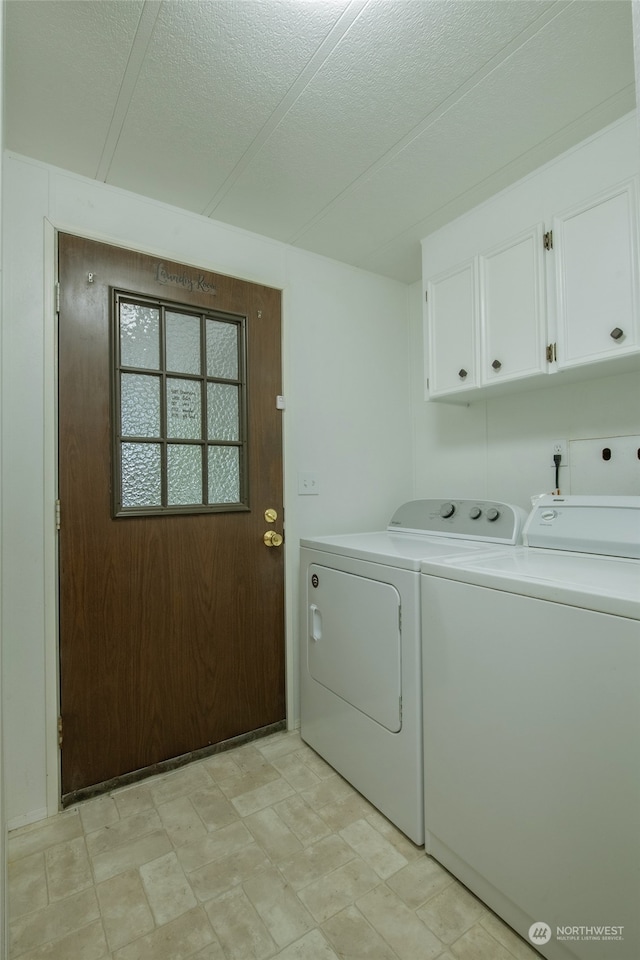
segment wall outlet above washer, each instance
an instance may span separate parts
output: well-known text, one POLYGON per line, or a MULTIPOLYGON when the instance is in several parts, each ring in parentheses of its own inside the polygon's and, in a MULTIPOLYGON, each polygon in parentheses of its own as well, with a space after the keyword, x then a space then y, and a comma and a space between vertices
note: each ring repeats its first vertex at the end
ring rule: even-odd
POLYGON ((568 445, 567 440, 554 440, 552 443, 552 462, 555 466, 554 456, 559 455, 561 456, 561 466, 568 466, 568 445))

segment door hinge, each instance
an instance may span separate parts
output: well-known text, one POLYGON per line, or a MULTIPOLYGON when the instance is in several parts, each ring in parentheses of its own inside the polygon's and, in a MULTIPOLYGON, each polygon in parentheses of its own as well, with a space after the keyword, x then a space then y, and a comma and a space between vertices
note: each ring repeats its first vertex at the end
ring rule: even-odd
POLYGON ((57 726, 58 738, 58 743, 59 749, 62 745, 63 741, 63 720, 62 716, 58 716, 57 726))
POLYGON ((60 531, 61 527, 61 503, 59 499, 55 501, 55 520, 56 530, 60 531))
POLYGON ((56 313, 60 313, 60 283, 56 281, 55 288, 55 301, 56 305, 55 307, 56 313))
POLYGON ((553 230, 548 230, 550 231, 545 232, 543 238, 543 243, 544 249, 548 251, 553 249, 553 230))
POLYGON ((546 350, 546 358, 549 363, 553 362, 557 360, 557 342, 549 343, 546 350))

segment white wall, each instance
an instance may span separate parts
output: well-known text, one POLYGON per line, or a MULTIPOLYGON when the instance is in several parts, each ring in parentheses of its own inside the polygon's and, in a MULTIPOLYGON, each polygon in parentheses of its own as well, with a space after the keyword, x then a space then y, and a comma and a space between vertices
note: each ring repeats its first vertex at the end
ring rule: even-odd
MULTIPOLYGON (((8 954, 8 930, 6 922, 7 910, 7 891, 6 832, 6 821, 4 795, 5 787, 4 760, 4 745, 3 700, 2 692, 3 678, 2 662, 3 658, 1 623, 0 626, 0 958, 8 954)), ((4 153, 4 117, 3 102, 4 4, 0 4, 0 210, 2 210, 3 189, 2 160, 4 153)), ((0 224, 0 370, 2 359, 2 260, 2 224, 0 224)), ((2 500, 2 472, 0 467, 0 513, 2 500)), ((2 433, 2 423, 0 419, 0 465, 2 457, 1 441, 2 433)), ((0 554, 0 584, 2 581, 2 558, 0 554)))
MULTIPOLYGON (((634 45, 634 58, 635 70, 636 92, 640 85, 640 0, 633 0, 632 5, 632 18, 634 45)), ((640 125, 640 116, 639 123, 640 125)))
POLYGON ((53 315, 53 226, 62 229, 283 289, 284 353, 285 507, 287 543, 287 642, 289 723, 297 720, 297 543, 300 536, 384 525, 396 504, 411 495, 410 393, 408 382, 407 291, 403 285, 227 226, 12 155, 5 156, 5 284, 3 397, 5 410, 3 535, 4 569, 3 600, 7 815, 11 826, 44 816, 55 808, 57 793, 55 543, 53 508, 55 497, 55 329, 53 315), (298 470, 318 472, 321 493, 313 498, 297 496, 298 470))

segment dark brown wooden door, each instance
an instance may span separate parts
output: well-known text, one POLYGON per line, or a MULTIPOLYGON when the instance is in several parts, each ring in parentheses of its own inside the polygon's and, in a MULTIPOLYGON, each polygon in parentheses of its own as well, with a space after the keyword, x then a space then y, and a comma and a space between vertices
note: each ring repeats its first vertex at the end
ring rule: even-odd
POLYGON ((60 312, 59 327, 60 652, 63 796, 282 720, 285 716, 283 547, 266 547, 263 536, 270 528, 282 534, 282 461, 281 414, 275 400, 281 392, 280 291, 72 236, 59 235, 60 312), (246 319, 246 449, 248 469, 245 508, 175 515, 113 516, 113 419, 112 331, 115 291, 195 308, 246 319), (275 523, 264 520, 268 507, 278 511, 275 523))

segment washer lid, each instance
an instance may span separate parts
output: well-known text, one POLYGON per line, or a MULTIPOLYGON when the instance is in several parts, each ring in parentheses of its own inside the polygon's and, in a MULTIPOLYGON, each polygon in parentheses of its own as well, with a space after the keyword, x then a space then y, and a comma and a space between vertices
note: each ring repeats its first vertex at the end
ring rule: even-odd
POLYGON ((547 495, 540 499, 527 519, 523 535, 524 543, 528 546, 621 557, 640 558, 640 496, 561 496, 547 495))
MULTIPOLYGON (((422 573, 476 585, 634 619, 640 619, 640 562, 633 559, 567 553, 523 547, 515 547, 501 554, 476 558, 426 561, 422 565, 422 573)), ((606 631, 602 640, 606 643, 606 631)), ((499 606, 495 614, 499 617, 499 606)))

